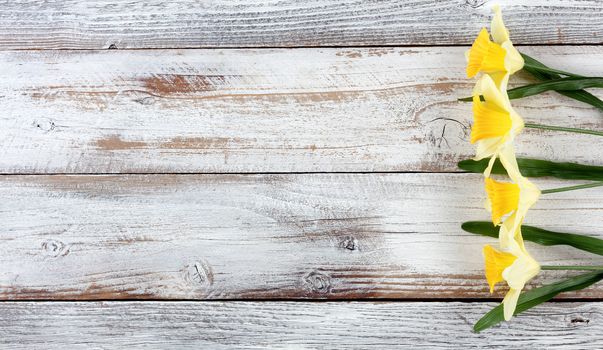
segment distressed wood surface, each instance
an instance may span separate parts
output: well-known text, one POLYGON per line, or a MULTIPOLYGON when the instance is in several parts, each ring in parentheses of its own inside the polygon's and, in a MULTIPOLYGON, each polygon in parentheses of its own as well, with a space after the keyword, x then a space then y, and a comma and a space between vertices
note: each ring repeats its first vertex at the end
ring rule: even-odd
MULTIPOLYGON (((0 0, 0 49, 65 49, 235 47, 359 46, 370 45, 446 45, 471 43, 479 29, 488 24, 491 17, 490 6, 492 2, 483 0, 405 0, 401 1, 387 0, 291 0, 279 1, 239 0, 235 1, 155 0, 146 1, 78 0, 53 1, 28 0, 24 1, 0 0)), ((506 22, 512 33, 514 42, 525 44, 599 44, 603 42, 603 4, 598 0, 510 0, 498 2, 503 6, 506 22)))
MULTIPOLYGON (((285 175, 200 175, 4 176, 0 178, 0 205, 2 253, 0 257, 0 299, 145 299, 314 298, 337 299, 364 298, 497 298, 504 294, 489 295, 483 275, 481 245, 497 241, 462 232, 459 224, 466 220, 487 220, 480 176, 472 174, 289 174, 285 175)), ((603 189, 544 195, 530 213, 527 223, 551 229, 603 236, 603 223, 599 220, 603 189)), ((600 264, 599 257, 568 248, 530 245, 532 253, 542 264, 600 264)), ((534 281, 535 286, 573 273, 542 272, 534 281)), ((599 286, 565 297, 602 298, 603 288, 599 286)), ((563 186, 568 182, 539 180, 542 189, 563 186)))
MULTIPOLYGON (((0 115, 0 173, 183 173, 278 172, 457 171, 456 160, 472 156, 473 148, 467 140, 472 113, 470 104, 455 101, 459 97, 470 94, 473 82, 464 76, 464 48, 438 47, 434 48, 309 49, 74 51, 1 52, 0 102, 3 111, 0 115)), ((603 158, 603 141, 597 137, 528 130, 518 138, 518 150, 521 155, 598 164, 603 158)), ((591 107, 558 95, 549 94, 520 100, 513 103, 527 121, 599 129, 603 128, 602 114, 591 107)), ((600 75, 603 47, 567 47, 526 47, 521 49, 550 65, 588 75, 600 75)), ((514 82, 526 81, 520 75, 514 82)))
POLYGON ((527 312, 514 320, 478 334, 471 332, 471 325, 492 307, 495 303, 423 302, 410 303, 398 302, 269 302, 72 302, 0 302, 0 343, 10 349, 87 349, 91 348, 114 349, 197 349, 201 348, 222 349, 273 349, 365 349, 369 348, 410 349, 553 349, 571 350, 600 349, 603 329, 603 303, 550 303, 527 312))

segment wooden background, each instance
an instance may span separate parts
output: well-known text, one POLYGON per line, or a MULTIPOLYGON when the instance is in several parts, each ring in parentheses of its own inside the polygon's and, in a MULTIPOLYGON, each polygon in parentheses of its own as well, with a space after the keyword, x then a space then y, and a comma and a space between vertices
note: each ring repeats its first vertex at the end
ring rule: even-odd
MULTIPOLYGON (((538 348, 599 349, 603 347, 603 285, 564 295, 505 324, 477 335, 470 326, 503 297, 504 289, 490 296, 482 271, 481 245, 495 241, 462 232, 460 222, 487 219, 480 175, 460 173, 455 163, 473 154, 468 140, 471 106, 455 100, 470 93, 473 82, 465 78, 463 53, 490 18, 491 1, 329 0, 234 1, 0 0, 0 346, 7 349, 120 348, 212 349, 241 348, 339 349, 346 348, 538 348)), ((603 64, 603 4, 600 0, 500 1, 515 44, 548 65, 588 75, 601 75, 603 64)), ((603 237, 603 189, 545 195, 530 213, 528 224, 603 237)), ((603 141, 596 137, 528 130, 519 137, 518 151, 522 155, 601 165, 603 141)), ((517 110, 530 122, 603 129, 601 112, 554 93, 516 101, 517 110)), ((601 264, 598 258, 565 247, 528 246, 542 264, 601 264)), ((571 275, 563 272, 541 272, 530 287, 571 275)), ((542 188, 568 185, 558 180, 537 179, 542 188)), ((520 73, 514 83, 530 81, 520 73)))

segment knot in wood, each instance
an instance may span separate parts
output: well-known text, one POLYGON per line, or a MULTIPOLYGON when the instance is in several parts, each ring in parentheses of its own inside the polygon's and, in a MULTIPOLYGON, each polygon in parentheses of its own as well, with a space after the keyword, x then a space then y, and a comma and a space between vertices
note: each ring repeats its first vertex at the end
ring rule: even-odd
POLYGON ((45 118, 40 118, 42 119, 37 119, 33 121, 32 125, 39 130, 46 132, 50 132, 56 128, 56 126, 53 120, 45 118))
POLYGON ((570 321, 570 325, 573 326, 588 325, 590 321, 589 319, 581 317, 582 316, 573 316, 570 321))
POLYGON ((193 285, 200 287, 210 287, 213 283, 213 272, 210 265, 206 262, 202 260, 198 260, 193 263, 186 266, 185 269, 185 278, 187 282, 193 285))
POLYGON ((62 242, 56 240, 50 239, 42 243, 42 249, 47 256, 54 257, 64 256, 69 253, 69 249, 68 245, 67 245, 62 242))
POLYGON ((305 275, 303 279, 307 287, 312 291, 317 293, 324 294, 329 293, 331 289, 331 277, 319 271, 313 271, 305 275))
POLYGON ((466 0, 465 3, 471 7, 474 8, 478 8, 484 5, 487 1, 488 0, 466 0))
POLYGON ((358 243, 357 239, 352 236, 344 236, 340 242, 339 243, 339 247, 345 249, 352 251, 357 250, 358 248, 358 243))

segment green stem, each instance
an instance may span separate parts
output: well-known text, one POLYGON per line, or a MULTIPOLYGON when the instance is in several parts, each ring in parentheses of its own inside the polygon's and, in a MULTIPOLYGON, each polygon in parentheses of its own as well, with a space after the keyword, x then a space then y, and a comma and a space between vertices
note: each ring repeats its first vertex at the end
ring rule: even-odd
POLYGON ((595 271, 603 271, 603 266, 587 266, 565 265, 550 266, 552 265, 542 265, 540 270, 574 270, 595 271))
POLYGON ((587 184, 579 185, 564 187, 550 189, 542 190, 541 193, 544 194, 555 193, 569 191, 581 189, 591 188, 596 187, 603 186, 603 181, 598 181, 600 182, 595 182, 587 184))
POLYGON ((577 133, 594 135, 599 136, 603 136, 603 132, 594 130, 583 129, 577 128, 562 127, 556 126, 551 126, 539 124, 529 123, 525 123, 525 127, 529 128, 549 130, 560 131, 570 132, 577 133))
MULTIPOLYGON (((535 65, 531 63, 525 62, 524 67, 530 68, 536 70, 543 72, 558 74, 568 76, 570 77, 583 78, 584 76, 567 72, 560 70, 555 69, 542 65, 535 65)), ((524 58, 525 60, 525 55, 524 58)))

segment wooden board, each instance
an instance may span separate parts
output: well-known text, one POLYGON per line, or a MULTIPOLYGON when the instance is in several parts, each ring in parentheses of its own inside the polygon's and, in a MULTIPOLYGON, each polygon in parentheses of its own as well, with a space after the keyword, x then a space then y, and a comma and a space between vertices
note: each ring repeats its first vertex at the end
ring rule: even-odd
POLYGON ((478 334, 471 332, 471 325, 496 304, 490 303, 449 303, 357 302, 318 303, 296 302, 79 302, 70 303, 51 302, 0 302, 0 343, 10 349, 78 349, 82 348, 123 349, 197 349, 201 348, 222 349, 273 349, 365 349, 369 348, 406 349, 480 349, 539 348, 572 350, 600 349, 603 329, 603 305, 599 303, 551 303, 536 308, 505 324, 478 334))
MULTIPOLYGON (((1 69, 0 98, 3 112, 0 116, 0 173, 188 173, 425 171, 430 172, 457 171, 456 161, 472 156, 473 147, 467 142, 472 113, 470 104, 457 102, 457 98, 470 94, 473 82, 464 76, 464 48, 437 47, 433 48, 387 48, 240 50, 32 51, 0 52, 1 69)), ((557 160, 599 163, 603 156, 603 140, 597 137, 528 130, 518 138, 518 150, 521 155, 557 160)), ((527 121, 599 129, 603 129, 602 115, 591 107, 559 95, 549 94, 517 101, 515 105, 527 121)), ((521 49, 552 66, 588 75, 600 74, 603 48, 599 46, 578 47, 526 47, 521 49)), ((520 75, 514 82, 525 81, 520 75)))
MULTIPOLYGON (((497 241, 464 233, 459 226, 465 220, 488 220, 483 204, 484 196, 480 175, 471 174, 290 174, 286 175, 146 175, 92 176, 0 176, 0 204, 2 253, 0 259, 0 299, 153 299, 310 298, 333 299, 368 298, 499 298, 502 292, 490 296, 483 275, 481 245, 497 241)), ((551 229, 603 236, 603 224, 599 218, 603 189, 593 189, 547 195, 531 210, 527 223, 551 229)), ((529 245, 534 256, 544 264, 599 264, 598 257, 567 248, 529 245)), ((548 271, 537 277, 532 285, 546 283, 573 274, 548 271)), ((603 287, 599 286, 566 297, 603 298, 603 287)), ((542 189, 563 186, 568 182, 539 180, 542 189)))
MULTIPOLYGON (((481 27, 488 25, 491 17, 490 2, 483 0, 452 1, 446 0, 375 0, 371 1, 349 0, 291 0, 279 1, 241 0, 235 1, 157 0, 141 1, 85 0, 54 1, 27 0, 23 1, 3 1, 0 12, 0 49, 37 49, 178 48, 213 47, 287 47, 312 46, 436 45, 470 44, 481 27)), ((517 44, 597 44, 603 42, 603 4, 598 0, 510 0, 502 2, 506 21, 517 44)))

